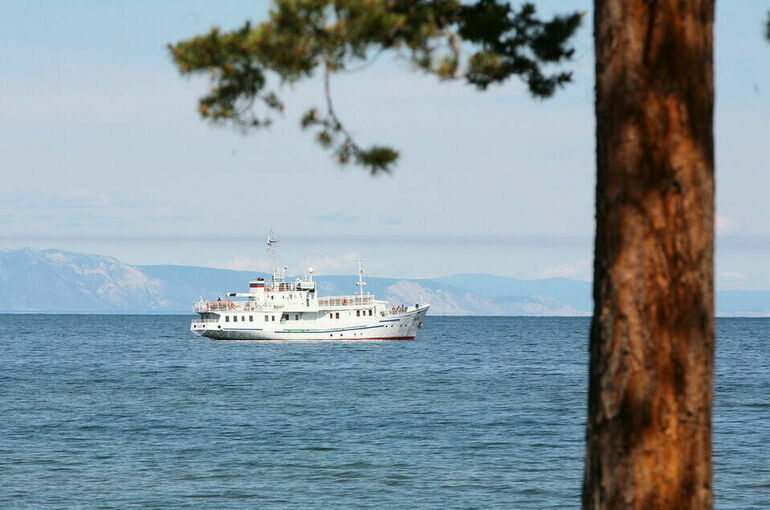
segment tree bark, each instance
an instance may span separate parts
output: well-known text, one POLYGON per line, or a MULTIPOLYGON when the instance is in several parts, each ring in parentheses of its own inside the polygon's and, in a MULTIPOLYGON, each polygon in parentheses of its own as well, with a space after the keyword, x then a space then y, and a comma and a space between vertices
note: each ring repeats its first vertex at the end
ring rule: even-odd
POLYGON ((594 287, 595 306, 590 343, 589 402, 583 500, 583 509, 711 509, 711 422, 714 331, 713 278, 714 206, 713 109, 713 0, 595 0, 597 182, 594 287))

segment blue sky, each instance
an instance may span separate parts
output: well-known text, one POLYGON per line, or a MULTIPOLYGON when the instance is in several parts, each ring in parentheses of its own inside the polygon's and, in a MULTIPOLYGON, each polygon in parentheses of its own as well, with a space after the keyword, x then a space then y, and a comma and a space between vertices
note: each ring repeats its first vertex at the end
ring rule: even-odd
MULTIPOLYGON (((333 83, 338 112, 362 141, 392 144, 403 153, 394 175, 371 178, 364 170, 340 168, 298 128, 298 117, 306 107, 321 103, 321 83, 313 80, 282 92, 290 108, 269 131, 247 135, 202 123, 195 110, 197 97, 206 89, 206 79, 181 79, 171 63, 164 45, 219 26, 225 29, 265 17, 267 1, 159 1, 103 2, 83 1, 0 1, 0 107, 4 113, 0 125, 0 248, 51 247, 107 254, 137 264, 171 263, 259 269, 265 267, 264 238, 272 227, 283 240, 283 258, 292 271, 311 264, 324 273, 352 273, 356 256, 364 256, 372 274, 410 277, 481 271, 522 278, 554 276, 590 279, 593 221, 593 62, 589 1, 537 2, 544 11, 580 9, 589 14, 576 42, 575 82, 550 101, 533 101, 516 80, 482 94, 461 84, 443 84, 411 70, 407 62, 384 58, 363 72, 340 76, 333 83)), ((766 203, 770 181, 766 126, 770 113, 770 45, 762 40, 762 25, 768 6, 766 1, 717 2, 716 62, 717 76, 718 287, 770 289, 770 217, 766 203)))

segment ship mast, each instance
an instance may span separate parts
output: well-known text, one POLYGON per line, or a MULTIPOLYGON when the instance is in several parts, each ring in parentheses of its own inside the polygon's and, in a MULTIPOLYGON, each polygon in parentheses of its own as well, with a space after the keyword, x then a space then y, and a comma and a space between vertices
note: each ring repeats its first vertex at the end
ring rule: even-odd
POLYGON ((358 282, 356 284, 359 288, 359 296, 363 296, 363 289, 366 283, 363 279, 364 271, 362 267, 362 262, 366 259, 356 259, 358 263, 358 282))
POLYGON ((277 246, 280 240, 274 239, 274 231, 271 230, 268 237, 267 244, 267 250, 270 255, 272 263, 272 273, 271 275, 273 283, 283 283, 284 279, 284 273, 283 268, 279 268, 277 261, 277 246))

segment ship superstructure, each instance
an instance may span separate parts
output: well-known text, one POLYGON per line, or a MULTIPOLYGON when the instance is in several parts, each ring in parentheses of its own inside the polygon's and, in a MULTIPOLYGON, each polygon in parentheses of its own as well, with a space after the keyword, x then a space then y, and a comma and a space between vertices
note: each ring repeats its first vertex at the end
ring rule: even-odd
POLYGON ((249 281, 249 293, 230 293, 213 301, 199 300, 192 309, 201 316, 191 322, 191 332, 215 339, 234 340, 413 340, 430 305, 423 304, 391 306, 385 301, 375 299, 373 295, 364 292, 365 284, 362 260, 358 260, 358 293, 349 295, 318 297, 312 267, 294 281, 286 281, 285 268, 277 264, 277 242, 271 233, 266 244, 272 260, 271 281, 267 282, 261 277, 249 281))

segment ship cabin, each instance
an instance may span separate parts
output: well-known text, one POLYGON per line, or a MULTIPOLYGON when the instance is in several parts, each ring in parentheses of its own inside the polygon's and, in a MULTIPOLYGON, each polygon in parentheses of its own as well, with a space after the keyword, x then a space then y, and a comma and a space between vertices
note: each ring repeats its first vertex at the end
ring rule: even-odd
POLYGON ((201 322, 246 323, 249 327, 255 323, 285 323, 293 321, 313 321, 326 319, 332 321, 343 319, 363 319, 367 317, 384 317, 394 311, 386 309, 386 302, 375 300, 371 294, 358 293, 354 295, 321 297, 316 296, 316 286, 311 270, 291 283, 275 277, 270 283, 261 278, 255 278, 249 282, 249 293, 229 293, 215 301, 198 301, 193 308, 201 317, 201 322))

